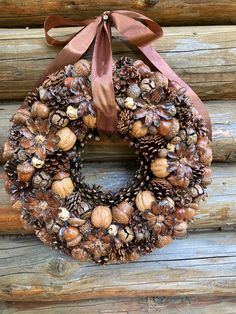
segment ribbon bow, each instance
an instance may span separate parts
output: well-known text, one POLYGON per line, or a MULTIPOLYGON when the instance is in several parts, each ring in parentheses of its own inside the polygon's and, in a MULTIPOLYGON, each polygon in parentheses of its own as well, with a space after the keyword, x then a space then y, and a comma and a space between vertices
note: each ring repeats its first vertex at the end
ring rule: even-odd
POLYGON ((211 124, 207 109, 193 90, 183 81, 176 74, 160 56, 149 43, 155 39, 160 38, 163 34, 162 28, 156 22, 137 12, 122 10, 106 11, 102 15, 81 21, 67 19, 60 16, 49 16, 45 21, 44 26, 47 43, 57 46, 60 45, 65 45, 43 74, 37 84, 38 87, 45 80, 46 76, 62 68, 66 65, 76 63, 88 49, 95 39, 94 49, 92 59, 92 90, 93 100, 97 114, 97 130, 111 133, 116 130, 117 109, 112 78, 112 64, 111 27, 113 26, 134 45, 138 47, 142 52, 158 70, 164 74, 170 81, 174 81, 186 88, 187 94, 191 97, 193 104, 197 110, 202 116, 209 130, 209 136, 211 139, 211 124), (62 27, 64 26, 82 26, 83 28, 78 32, 72 35, 69 39, 62 41, 55 39, 48 34, 49 30, 56 27, 62 27))

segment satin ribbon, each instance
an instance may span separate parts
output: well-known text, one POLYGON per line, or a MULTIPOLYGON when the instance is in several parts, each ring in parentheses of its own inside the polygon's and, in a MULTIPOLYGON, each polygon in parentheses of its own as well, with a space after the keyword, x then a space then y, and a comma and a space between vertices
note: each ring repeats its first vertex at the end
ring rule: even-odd
POLYGON ((52 45, 65 45, 48 67, 37 83, 39 87, 48 75, 60 69, 69 64, 73 64, 78 61, 91 45, 95 41, 92 59, 92 90, 93 100, 97 114, 97 127, 99 131, 111 133, 116 131, 117 108, 112 78, 112 64, 111 27, 114 26, 129 42, 138 47, 151 63, 171 81, 177 82, 181 87, 185 87, 188 95, 190 96, 194 106, 202 117, 209 131, 209 137, 211 140, 211 124, 208 112, 205 106, 193 90, 182 80, 178 76, 161 57, 149 43, 154 40, 160 38, 163 34, 162 28, 156 22, 137 12, 122 10, 104 12, 102 15, 81 21, 67 19, 60 16, 48 16, 44 24, 46 42, 52 45), (58 40, 50 36, 48 33, 53 27, 82 26, 81 30, 63 41, 58 40))

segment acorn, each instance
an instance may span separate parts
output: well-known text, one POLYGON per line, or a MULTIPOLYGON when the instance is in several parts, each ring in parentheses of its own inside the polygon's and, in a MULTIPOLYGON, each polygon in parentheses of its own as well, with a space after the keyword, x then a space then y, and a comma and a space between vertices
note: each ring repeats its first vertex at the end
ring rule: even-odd
POLYGON ((95 129, 96 127, 96 117, 89 114, 84 116, 83 115, 82 119, 84 123, 88 128, 95 129))
POLYGON ((74 106, 68 106, 67 109, 66 113, 68 117, 70 120, 74 120, 78 119, 78 109, 73 107, 74 106))
POLYGON ((73 182, 69 176, 69 174, 64 172, 60 172, 54 176, 53 179, 52 188, 53 192, 60 196, 60 197, 64 198, 68 196, 72 193, 74 189, 74 185, 73 182))
POLYGON ((90 62, 85 59, 81 59, 73 65, 74 74, 75 76, 79 76, 88 77, 90 74, 91 70, 91 66, 90 62))
POLYGON ((173 138, 178 134, 180 126, 178 120, 175 118, 171 119, 173 120, 165 120, 161 121, 159 126, 158 129, 159 134, 165 138, 169 140, 173 138))
POLYGON ((168 162, 166 158, 156 158, 158 159, 154 159, 151 163, 151 167, 150 167, 152 172, 156 177, 160 178, 164 178, 168 176, 170 174, 167 169, 168 169, 168 162))
POLYGON ((45 163, 45 161, 40 159, 41 158, 39 158, 35 156, 34 156, 31 161, 31 162, 34 167, 39 169, 43 167, 45 163))
POLYGON ((140 120, 135 122, 134 123, 132 127, 131 134, 133 137, 140 138, 146 136, 148 132, 148 128, 144 126, 140 120))
POLYGON ((172 238, 170 235, 159 235, 155 243, 155 247, 160 248, 162 248, 167 245, 171 243, 173 239, 172 238))
POLYGON ((137 195, 135 199, 135 204, 139 211, 143 212, 148 209, 151 209, 152 205, 152 204, 156 202, 156 200, 152 192, 145 190, 147 191, 140 191, 137 195))
POLYGON ((37 101, 33 103, 31 111, 34 118, 35 117, 39 117, 43 119, 44 119, 48 118, 50 110, 49 109, 47 105, 39 101, 37 101))
POLYGON ((124 201, 122 202, 116 206, 113 207, 112 210, 113 219, 118 223, 124 224, 128 224, 129 222, 129 220, 134 210, 134 208, 128 202, 124 201))
POLYGON ((12 159, 14 156, 14 150, 10 142, 5 142, 3 146, 3 153, 2 155, 4 160, 6 161, 12 159))
POLYGON ((73 240, 78 237, 79 233, 79 232, 78 228, 74 227, 66 227, 64 231, 64 237, 65 241, 69 241, 73 240))
POLYGON ((161 73, 157 71, 155 73, 154 71, 150 77, 155 83, 157 87, 168 88, 168 84, 169 82, 167 77, 161 73))
POLYGON ((133 98, 129 97, 127 97, 124 102, 125 109, 126 108, 131 110, 135 110, 137 107, 135 103, 133 98))
POLYGON ((136 60, 135 62, 134 60, 133 66, 137 69, 141 76, 141 78, 145 78, 150 76, 152 72, 151 71, 151 70, 148 65, 147 65, 141 60, 136 60))
POLYGON ((51 119, 51 121, 53 125, 59 128, 63 128, 67 126, 69 122, 69 120, 67 116, 66 112, 65 112, 61 110, 57 110, 52 114, 51 119))
POLYGON ((119 228, 118 230, 118 234, 117 232, 118 237, 122 242, 127 243, 131 242, 132 241, 134 237, 134 233, 132 229, 130 227, 126 226, 123 228, 119 228))
POLYGON ((17 176, 19 181, 24 182, 29 182, 31 179, 34 173, 35 169, 30 163, 26 162, 23 163, 18 165, 17 166, 17 176))
POLYGON ((105 206, 98 206, 94 208, 91 215, 91 222, 95 228, 107 228, 111 225, 112 221, 112 214, 110 208, 105 206))
POLYGON ((187 177, 179 178, 178 178, 174 175, 170 175, 168 178, 168 180, 173 186, 181 188, 187 188, 189 185, 190 181, 187 177))
POLYGON ((64 128, 59 130, 56 134, 57 135, 60 137, 60 142, 59 140, 58 146, 61 150, 66 151, 70 150, 75 144, 77 139, 76 135, 72 132, 72 130, 67 127, 64 128))
POLYGON ((126 92, 127 96, 134 99, 139 97, 141 94, 141 90, 138 85, 139 84, 130 84, 129 87, 128 87, 126 92))
POLYGON ((11 120, 14 123, 18 125, 25 124, 27 120, 31 118, 31 112, 26 109, 18 109, 14 115, 13 116, 11 120))

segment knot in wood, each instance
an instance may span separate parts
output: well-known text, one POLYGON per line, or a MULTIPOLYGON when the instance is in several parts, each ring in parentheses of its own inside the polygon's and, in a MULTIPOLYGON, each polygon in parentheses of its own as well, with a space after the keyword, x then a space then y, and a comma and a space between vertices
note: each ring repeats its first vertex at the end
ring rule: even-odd
POLYGON ((68 270, 67 263, 64 258, 63 258, 57 257, 59 258, 54 258, 50 261, 48 265, 48 269, 47 269, 49 273, 55 276, 60 277, 64 276, 68 270))

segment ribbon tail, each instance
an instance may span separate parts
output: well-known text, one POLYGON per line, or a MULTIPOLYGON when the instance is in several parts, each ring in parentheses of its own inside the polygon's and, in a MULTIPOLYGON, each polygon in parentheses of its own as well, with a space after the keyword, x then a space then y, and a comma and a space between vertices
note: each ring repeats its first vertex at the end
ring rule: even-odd
POLYGON ((92 85, 93 101, 96 109, 97 117, 97 129, 101 132, 109 133, 113 133, 116 131, 117 117, 117 106, 115 98, 114 88, 112 78, 112 58, 111 35, 111 30, 110 23, 104 21, 99 25, 95 42, 92 63, 92 85))

